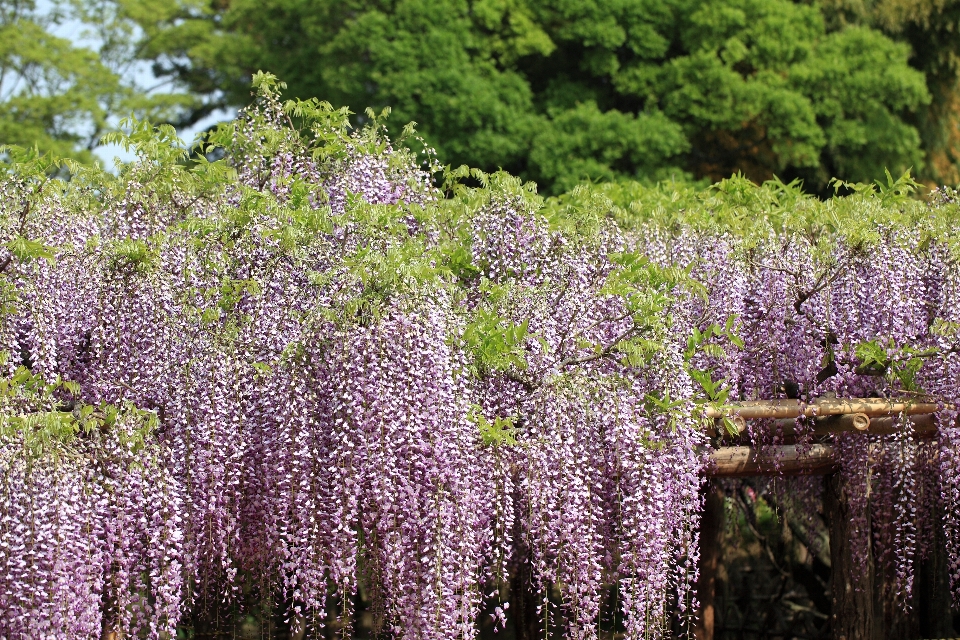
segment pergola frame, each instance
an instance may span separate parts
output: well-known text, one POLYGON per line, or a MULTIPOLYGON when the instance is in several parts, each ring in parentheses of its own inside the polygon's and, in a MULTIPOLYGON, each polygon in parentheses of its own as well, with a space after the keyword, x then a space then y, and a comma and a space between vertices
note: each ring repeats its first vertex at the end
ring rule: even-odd
MULTIPOLYGON (((871 568, 866 585, 854 577, 858 569, 853 565, 850 546, 851 508, 842 489, 834 447, 821 442, 797 443, 798 432, 820 437, 836 433, 889 434, 907 430, 910 437, 926 440, 937 436, 937 412, 951 407, 923 400, 868 398, 841 399, 826 397, 808 403, 787 399, 742 402, 720 407, 707 407, 704 415, 714 421, 708 435, 715 436, 724 428, 719 422, 726 417, 742 435, 747 429, 747 421, 767 420, 778 433, 781 444, 765 446, 722 446, 711 450, 705 475, 712 479, 758 476, 824 475, 824 516, 829 530, 831 569, 830 590, 832 601, 831 630, 834 639, 866 638, 872 640, 890 634, 874 596, 875 571, 871 568), (797 418, 804 418, 809 422, 798 430, 797 418)), ((715 586, 722 539, 723 502, 716 486, 708 486, 701 526, 700 576, 697 586, 700 607, 694 635, 697 640, 713 640, 715 586)), ((939 615, 944 603, 921 602, 920 606, 931 610, 920 615, 939 615)), ((949 599, 945 611, 949 615, 949 599)))
MULTIPOLYGON (((817 437, 835 433, 893 434, 902 428, 902 418, 906 418, 912 427, 910 435, 921 438, 936 437, 937 428, 935 413, 945 407, 936 403, 872 398, 853 398, 849 399, 823 398, 808 404, 788 399, 743 402, 720 408, 708 407, 705 412, 706 417, 713 419, 715 423, 710 435, 716 435, 721 427, 716 423, 725 418, 731 420, 741 434, 745 432, 747 420, 772 420, 775 428, 787 441, 797 437, 796 419, 802 417, 812 420, 812 435, 817 437)), ((803 447, 786 441, 783 445, 758 448, 750 446, 721 446, 710 453, 711 464, 705 472, 709 477, 740 477, 764 475, 827 475, 837 470, 833 448, 829 445, 815 443, 803 447)))

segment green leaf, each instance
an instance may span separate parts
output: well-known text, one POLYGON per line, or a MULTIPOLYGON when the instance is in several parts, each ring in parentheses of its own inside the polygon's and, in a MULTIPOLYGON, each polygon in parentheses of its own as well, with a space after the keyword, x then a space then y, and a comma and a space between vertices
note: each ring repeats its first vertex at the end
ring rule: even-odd
POLYGON ((6 248, 21 262, 29 262, 36 259, 52 260, 54 257, 54 249, 42 243, 28 239, 18 235, 6 244, 6 248))

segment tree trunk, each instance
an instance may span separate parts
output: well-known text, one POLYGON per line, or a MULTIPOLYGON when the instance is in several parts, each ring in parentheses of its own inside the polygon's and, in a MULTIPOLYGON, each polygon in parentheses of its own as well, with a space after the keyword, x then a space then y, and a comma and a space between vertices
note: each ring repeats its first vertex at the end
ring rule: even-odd
POLYGON ((704 508, 701 519, 700 530, 700 556, 698 581, 696 587, 699 606, 694 634, 695 640, 714 640, 716 579, 721 552, 724 515, 724 496, 714 482, 710 482, 707 486, 704 508))
POLYGON ((850 507, 844 495, 840 474, 833 474, 825 479, 824 510, 830 533, 831 570, 831 627, 833 640, 879 640, 882 624, 877 615, 882 616, 882 611, 875 610, 872 553, 868 547, 868 567, 865 576, 855 565, 850 542, 852 529, 850 507))
POLYGON ((540 619, 537 609, 539 598, 532 588, 531 570, 528 555, 522 549, 510 580, 510 600, 511 608, 509 618, 513 623, 516 640, 539 640, 543 635, 541 630, 540 619))

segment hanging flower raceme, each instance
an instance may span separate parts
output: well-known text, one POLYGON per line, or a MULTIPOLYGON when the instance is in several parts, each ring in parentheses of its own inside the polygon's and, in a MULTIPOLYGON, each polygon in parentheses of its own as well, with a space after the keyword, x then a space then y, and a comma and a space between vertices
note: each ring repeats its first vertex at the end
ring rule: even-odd
POLYGON ((358 577, 378 598, 375 607, 383 624, 399 637, 420 638, 471 637, 480 597, 479 579, 485 548, 482 520, 489 507, 482 502, 491 493, 475 472, 479 434, 469 418, 462 357, 445 342, 448 321, 442 313, 405 313, 398 310, 381 319, 373 328, 353 330, 333 352, 325 355, 336 363, 329 428, 339 448, 330 482, 337 483, 338 502, 355 508, 338 516, 348 530, 362 532, 361 539, 346 539, 355 549, 333 549, 334 554, 359 557, 358 577))
MULTIPOLYGON (((96 637, 106 630, 127 629, 154 639, 173 633, 181 616, 187 555, 184 547, 183 488, 169 470, 163 449, 143 441, 150 436, 136 411, 107 408, 84 412, 80 436, 69 441, 47 440, 39 442, 32 435, 6 436, 0 455, 5 481, 0 502, 0 563, 3 589, 0 633, 8 637, 96 637)), ((45 413, 42 406, 19 424, 33 431, 42 421, 62 421, 66 418, 45 413)))
MULTIPOLYGON (((226 159, 187 164, 169 129, 139 125, 122 141, 138 148, 139 160, 115 176, 82 171, 69 183, 50 182, 51 167, 23 154, 0 188, 4 248, 0 253, 0 346, 4 352, 0 393, 0 636, 100 638, 104 632, 154 637, 260 610, 312 635, 330 624, 349 637, 362 600, 377 631, 398 638, 474 638, 481 618, 498 629, 520 623, 584 640, 599 637, 603 611, 612 610, 629 638, 657 638, 693 621, 702 479, 710 443, 704 406, 788 396, 806 404, 830 392, 843 396, 922 397, 957 405, 959 275, 948 246, 890 220, 869 221, 860 237, 840 236, 817 219, 794 227, 767 211, 751 234, 708 207, 709 216, 629 224, 609 198, 544 203, 533 188, 503 174, 470 174, 480 186, 466 187, 460 170, 448 172, 444 193, 432 186, 437 167, 388 140, 379 123, 351 132, 347 113, 315 101, 281 104, 269 78, 261 75, 258 102, 208 138, 226 159)), ((915 440, 902 415, 892 436, 831 435, 859 545, 874 548, 893 603, 906 604, 938 510, 943 508, 956 589, 960 480, 955 416, 944 410, 936 443, 915 440)), ((813 443, 813 420, 794 425, 751 424, 744 435, 760 446, 813 443)), ((813 483, 797 482, 791 509, 809 509, 820 500, 813 483)), ((807 215, 813 204, 792 202, 792 215, 807 215)))

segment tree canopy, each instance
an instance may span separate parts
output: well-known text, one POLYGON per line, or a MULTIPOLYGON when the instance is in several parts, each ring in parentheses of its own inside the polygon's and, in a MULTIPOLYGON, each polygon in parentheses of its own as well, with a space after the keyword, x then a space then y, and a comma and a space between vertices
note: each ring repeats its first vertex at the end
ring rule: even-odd
POLYGON ((891 37, 908 44, 911 49, 910 65, 924 73, 932 98, 928 105, 914 114, 909 120, 918 127, 926 154, 926 161, 923 173, 928 180, 942 184, 957 184, 960 180, 960 126, 960 92, 958 88, 958 62, 960 51, 960 40, 957 36, 960 22, 960 3, 950 0, 830 0, 821 4, 829 28, 840 28, 852 24, 868 25, 882 31, 891 37))
POLYGON ((51 0, 40 5, 32 0, 0 0, 0 144, 35 145, 39 150, 90 162, 93 158, 90 151, 98 145, 103 134, 116 128, 119 120, 132 114, 162 120, 175 118, 182 108, 190 108, 193 99, 187 95, 147 91, 138 85, 131 68, 137 61, 135 24, 129 20, 129 13, 111 2, 70 2, 51 0), (80 29, 85 43, 57 34, 63 28, 80 29))
MULTIPOLYGON (((289 0, 163 3, 123 0, 118 4, 146 33, 140 56, 155 61, 156 73, 176 79, 204 98, 203 114, 217 104, 244 104, 250 75, 261 68, 288 79, 292 96, 318 96, 361 113, 365 107, 392 107, 394 127, 413 120, 444 162, 508 171, 538 182, 543 192, 558 193, 581 181, 693 175, 717 180, 740 170, 754 180, 803 177, 811 189, 822 189, 830 177, 867 181, 925 165, 924 111, 932 99, 928 79, 935 75, 952 88, 953 66, 926 62, 929 52, 917 58, 911 48, 924 42, 904 35, 916 26, 908 11, 894 22, 892 8, 856 11, 842 6, 821 7, 787 0, 594 0, 586 3, 551 0, 448 0, 377 2, 366 0, 289 0)), ((926 35, 949 30, 929 23, 926 35)))

